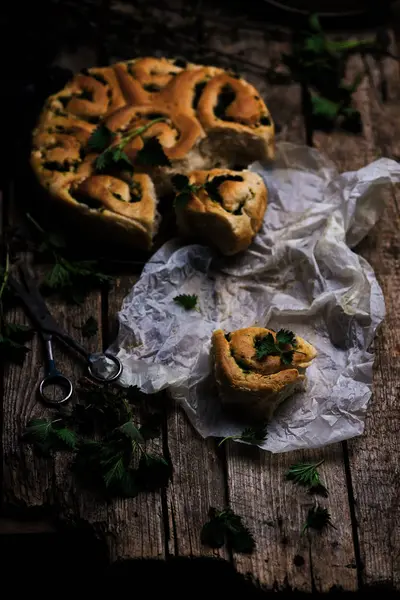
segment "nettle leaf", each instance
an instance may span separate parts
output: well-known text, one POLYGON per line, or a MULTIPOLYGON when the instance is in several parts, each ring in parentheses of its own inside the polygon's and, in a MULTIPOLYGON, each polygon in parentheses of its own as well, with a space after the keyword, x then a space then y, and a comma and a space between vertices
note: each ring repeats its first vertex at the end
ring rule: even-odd
POLYGON ((332 524, 331 517, 329 510, 318 504, 309 509, 306 521, 304 525, 302 530, 302 534, 309 529, 313 529, 320 532, 327 528, 329 526, 335 529, 337 528, 332 524))
POLYGON ((82 336, 85 338, 89 338, 95 336, 98 332, 98 323, 96 319, 92 316, 91 315, 81 327, 82 336))
POLYGON ((115 135, 105 124, 101 124, 94 130, 88 140, 87 145, 90 150, 99 151, 101 152, 108 148, 114 139, 115 135))
POLYGON ((220 548, 226 541, 233 551, 240 553, 252 553, 256 546, 254 538, 251 532, 244 524, 241 517, 234 513, 233 509, 227 508, 219 511, 211 507, 209 511, 209 521, 204 524, 201 533, 201 542, 213 548, 220 548))
POLYGON ((135 164, 142 166, 172 166, 170 161, 165 153, 164 149, 157 137, 145 138, 143 147, 137 152, 135 159, 135 164))
POLYGON ((136 427, 132 421, 128 421, 119 427, 119 431, 128 437, 136 442, 141 443, 145 442, 144 441, 139 429, 136 427))
POLYGON ((176 296, 173 298, 174 302, 181 305, 185 310, 192 310, 196 308, 198 300, 198 296, 194 294, 192 295, 186 294, 183 294, 176 296))

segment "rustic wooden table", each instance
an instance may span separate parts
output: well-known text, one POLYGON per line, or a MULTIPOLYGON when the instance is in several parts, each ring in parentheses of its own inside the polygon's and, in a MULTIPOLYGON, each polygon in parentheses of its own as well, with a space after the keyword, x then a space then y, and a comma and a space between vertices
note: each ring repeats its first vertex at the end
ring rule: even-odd
MULTIPOLYGON (((70 459, 65 453, 48 460, 37 458, 28 446, 21 446, 19 437, 28 419, 47 412, 36 400, 35 392, 43 371, 43 355, 38 339, 34 339, 24 367, 4 366, 2 384, 3 508, 2 531, 11 532, 16 523, 6 518, 11 506, 28 516, 31 510, 42 506, 41 521, 24 525, 33 532, 54 527, 53 517, 89 524, 107 544, 111 561, 122 558, 220 557, 233 564, 236 569, 268 588, 323 592, 335 589, 354 591, 365 585, 384 584, 400 590, 400 569, 399 386, 400 324, 398 295, 400 291, 400 199, 398 187, 389 191, 383 217, 357 249, 374 267, 385 296, 388 314, 376 338, 376 357, 373 398, 368 408, 365 434, 349 441, 313 451, 273 455, 230 442, 218 449, 214 439, 201 440, 178 407, 166 412, 161 438, 151 443, 173 461, 173 479, 165 493, 143 494, 129 500, 118 499, 106 505, 77 489, 69 471, 70 459), (299 535, 311 498, 283 481, 288 465, 301 460, 320 461, 325 460, 320 471, 331 492, 327 502, 336 528, 310 538, 299 535), (252 556, 210 550, 200 544, 200 530, 210 506, 223 507, 228 503, 256 534, 257 548, 252 556)), ((198 13, 199 38, 195 43, 198 52, 224 66, 235 63, 241 72, 259 88, 281 128, 278 139, 304 144, 306 138, 299 85, 270 85, 264 75, 266 68, 278 61, 281 53, 290 49, 290 31, 273 35, 266 20, 210 9, 198 13)), ((363 134, 314 132, 314 145, 333 160, 340 171, 358 169, 379 156, 400 157, 400 82, 398 62, 390 58, 377 61, 354 56, 348 66, 350 74, 366 67, 368 72, 354 96, 363 121, 363 134)), ((137 278, 137 273, 118 277, 109 294, 93 291, 82 306, 65 306, 60 300, 50 299, 50 308, 63 327, 79 340, 77 325, 93 314, 102 325, 97 335, 89 341, 92 350, 99 350, 112 340, 115 318, 122 301, 137 278)), ((169 12, 150 11, 153 22, 178 19, 170 54, 184 54, 180 49, 186 34, 181 32, 179 11, 173 2, 169 12)), ((82 365, 57 346, 57 355, 65 373, 76 379, 82 374, 82 365)), ((18 182, 13 181, 3 191, 7 209, 2 216, 11 219, 18 203, 18 182)), ((100 40, 98 61, 119 57, 114 49, 100 40)), ((122 58, 149 51, 134 39, 129 50, 121 50, 122 58)), ((112 22, 119 7, 112 7, 100 23, 100 34, 112 22)), ((93 57, 90 50, 72 59, 90 67, 93 57)), ((14 309, 12 319, 19 324, 28 322, 21 309, 14 309)), ((394 48, 396 34, 389 28, 394 48)), ((65 54, 62 65, 72 64, 65 54)))

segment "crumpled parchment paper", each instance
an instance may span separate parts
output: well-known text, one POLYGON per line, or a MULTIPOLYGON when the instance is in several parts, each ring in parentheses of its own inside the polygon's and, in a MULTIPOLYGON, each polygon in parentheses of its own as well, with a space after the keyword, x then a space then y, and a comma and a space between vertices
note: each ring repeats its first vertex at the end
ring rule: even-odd
POLYGON ((371 266, 351 250, 366 234, 384 210, 383 185, 400 181, 400 167, 394 160, 380 159, 357 171, 339 174, 331 163, 314 149, 280 142, 277 149, 277 160, 271 169, 256 163, 250 168, 263 176, 269 191, 269 202, 262 229, 249 249, 240 256, 227 258, 202 245, 183 245, 178 239, 167 242, 147 263, 140 278, 124 301, 118 316, 120 326, 117 338, 109 349, 121 359, 124 370, 119 382, 123 386, 135 385, 148 394, 166 388, 183 407, 197 431, 203 436, 223 436, 241 433, 246 423, 233 423, 222 409, 214 384, 209 357, 211 333, 221 327, 227 332, 253 325, 290 329, 316 346, 318 355, 308 370, 305 389, 282 403, 268 427, 268 436, 263 448, 272 452, 282 452, 302 448, 313 448, 357 436, 363 432, 366 409, 371 396, 374 334, 385 313, 384 298, 371 266), (200 311, 186 311, 173 301, 174 296, 184 293, 198 295, 200 311))

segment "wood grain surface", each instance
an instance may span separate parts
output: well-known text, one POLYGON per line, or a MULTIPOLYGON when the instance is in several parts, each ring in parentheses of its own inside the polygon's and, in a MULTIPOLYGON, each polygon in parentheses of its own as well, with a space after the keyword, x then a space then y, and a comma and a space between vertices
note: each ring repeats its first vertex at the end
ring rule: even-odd
MULTIPOLYGON (((365 585, 380 584, 400 590, 400 499, 398 418, 400 335, 399 301, 400 283, 400 200, 398 186, 388 191, 384 215, 357 249, 374 267, 385 296, 387 315, 375 342, 374 391, 363 436, 318 450, 274 455, 230 441, 219 449, 215 440, 203 440, 194 430, 183 411, 161 393, 157 400, 162 412, 162 436, 148 445, 173 463, 173 477, 166 491, 105 504, 77 488, 70 474, 70 456, 59 453, 55 459, 38 459, 26 445, 21 445, 20 437, 27 419, 49 413, 37 399, 36 390, 43 374, 44 356, 38 337, 34 338, 23 368, 6 365, 3 370, 2 396, 3 506, 15 514, 39 514, 46 532, 58 519, 88 524, 106 544, 111 562, 123 558, 219 557, 233 564, 237 571, 265 589, 312 592, 353 591, 365 585), (231 554, 226 548, 216 551, 201 545, 200 532, 210 506, 220 508, 230 504, 256 536, 257 548, 253 555, 231 554), (300 535, 312 498, 284 479, 287 469, 293 462, 323 460, 320 473, 331 494, 320 502, 330 510, 335 528, 320 535, 300 535)), ((247 21, 232 8, 229 15, 209 4, 197 22, 196 47, 184 39, 192 34, 180 25, 180 3, 170 2, 168 16, 181 43, 188 43, 194 58, 200 61, 203 56, 224 66, 236 65, 240 72, 261 90, 279 127, 278 139, 303 144, 307 138, 301 103, 301 92, 298 84, 273 85, 266 74, 268 68, 278 64, 282 53, 290 50, 291 32, 283 27, 277 36, 271 35, 270 25, 249 14, 247 21)), ((400 160, 400 88, 399 65, 394 59, 365 60, 356 55, 347 66, 349 79, 362 68, 366 74, 354 97, 363 118, 363 132, 359 136, 339 131, 331 133, 314 132, 314 144, 342 171, 357 169, 383 155, 400 160)), ((105 349, 114 338, 117 312, 138 275, 119 275, 110 293, 92 292, 81 307, 71 307, 52 297, 49 308, 63 327, 93 350, 105 349), (101 325, 97 337, 82 341, 77 327, 90 316, 95 316, 101 325)), ((76 383, 85 365, 56 343, 55 357, 63 372, 76 383)), ((98 54, 99 65, 116 52, 117 43, 103 41, 113 21, 102 18, 98 54)), ((119 57, 129 58, 128 52, 146 53, 146 42, 138 39, 119 43, 119 57)), ((8 197, 8 218, 15 219, 19 188, 13 185, 1 191, 8 197)), ((28 323, 20 308, 10 313, 12 322, 28 323)), ((126 8, 127 17, 137 19, 142 3, 126 8)), ((153 22, 163 17, 162 9, 152 13, 153 22)), ((169 42, 160 38, 160 52, 165 52, 169 42)), ((112 11, 122 11, 122 3, 111 3, 112 11)), ((0 531, 16 527, 3 522, 0 531)), ((392 32, 393 53, 397 53, 395 36, 392 32)), ((137 419, 143 419, 141 407, 137 409, 137 419)))

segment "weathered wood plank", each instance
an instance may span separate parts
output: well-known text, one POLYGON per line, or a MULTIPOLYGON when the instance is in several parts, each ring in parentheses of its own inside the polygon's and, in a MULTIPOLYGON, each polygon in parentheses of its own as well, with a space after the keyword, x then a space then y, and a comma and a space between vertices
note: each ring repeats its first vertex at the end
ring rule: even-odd
MULTIPOLYGON (((234 562, 239 572, 250 574, 264 586, 276 589, 291 588, 301 590, 326 592, 337 584, 348 590, 355 590, 357 586, 354 551, 342 448, 338 444, 317 452, 293 453, 277 456, 243 448, 237 444, 229 443, 227 453, 229 500, 234 510, 245 517, 248 524, 255 533, 258 544, 256 552, 251 556, 234 555, 234 562), (301 461, 303 457, 310 460, 325 459, 323 473, 330 491, 330 498, 322 504, 328 506, 338 529, 330 531, 322 536, 301 537, 300 533, 310 504, 310 498, 284 482, 284 475, 290 464, 301 461)), ((264 94, 271 109, 273 118, 283 126, 278 138, 301 144, 306 142, 302 115, 300 87, 295 84, 288 86, 270 86, 260 81, 257 85, 266 87, 264 94)), ((266 41, 264 46, 258 46, 253 57, 254 61, 260 63, 290 50, 289 42, 276 42, 266 41)))
MULTIPOLYGON (((374 268, 385 297, 387 314, 375 342, 376 355, 374 377, 374 393, 367 414, 365 434, 349 442, 349 458, 358 524, 358 531, 361 559, 364 567, 362 575, 364 584, 386 583, 399 591, 400 587, 400 485, 398 460, 400 445, 397 426, 399 415, 398 397, 400 372, 398 364, 400 331, 400 305, 399 301, 400 281, 400 248, 398 239, 400 226, 400 186, 395 186, 388 194, 385 211, 381 220, 362 243, 359 250, 374 268)), ((370 131, 371 144, 378 155, 398 158, 400 154, 400 133, 399 112, 400 88, 399 63, 386 58, 381 65, 370 61, 372 77, 376 87, 369 90, 370 116, 370 131), (387 100, 383 102, 380 94, 382 80, 386 81, 387 100)))
MULTIPOLYGON (((115 500, 110 508, 108 517, 111 521, 116 523, 116 534, 111 545, 111 561, 121 558, 165 558, 164 528, 162 502, 160 493, 145 493, 135 498, 115 500)), ((109 322, 111 326, 109 332, 109 342, 113 341, 116 332, 115 323, 124 298, 128 294, 136 280, 137 276, 118 277, 112 291, 109 295, 109 322)), ((146 443, 146 448, 159 454, 163 454, 162 438, 158 438, 146 443)), ((140 416, 138 412, 136 421, 140 422, 140 416)))

